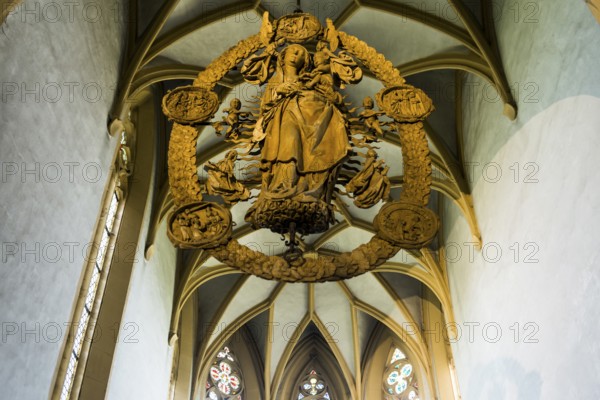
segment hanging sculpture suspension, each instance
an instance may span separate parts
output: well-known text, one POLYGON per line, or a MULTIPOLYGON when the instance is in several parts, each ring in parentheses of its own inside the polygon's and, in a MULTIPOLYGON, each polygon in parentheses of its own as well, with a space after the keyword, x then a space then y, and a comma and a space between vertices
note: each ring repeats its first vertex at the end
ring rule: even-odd
POLYGON ((271 22, 266 12, 259 33, 240 42, 215 60, 196 78, 192 86, 180 87, 168 93, 163 100, 163 112, 174 122, 169 148, 169 183, 177 208, 168 219, 168 236, 180 248, 203 248, 223 263, 264 278, 288 281, 320 281, 344 279, 369 271, 392 257, 401 249, 414 249, 427 246, 438 230, 438 217, 427 207, 431 182, 431 165, 428 146, 422 121, 435 109, 424 92, 407 84, 400 74, 384 56, 353 36, 337 30, 329 18, 324 29, 314 15, 298 12, 271 22), (332 256, 304 257, 298 246, 297 236, 326 232, 335 222, 333 199, 341 195, 350 196, 359 208, 369 208, 381 201, 386 202, 373 221, 377 234, 367 243, 350 252, 332 256), (288 236, 288 250, 281 256, 268 256, 244 246, 232 238, 232 218, 228 208, 218 203, 204 201, 202 192, 221 197, 226 206, 251 200, 249 189, 234 176, 235 163, 240 160, 249 161, 259 175, 260 191, 244 218, 255 229, 266 229, 288 236), (219 99, 213 88, 228 72, 238 66, 246 82, 263 87, 264 91, 254 110, 243 111, 240 99, 233 99, 220 121, 211 121, 219 106, 219 99), (196 164, 197 126, 210 124, 232 145, 222 161, 205 165, 208 176, 205 186, 199 183, 196 164), (385 135, 399 135, 404 169, 403 189, 399 199, 391 201, 387 165, 378 157, 375 145, 385 135), (371 97, 365 98, 361 108, 345 102, 340 90, 361 80, 364 69, 370 71, 385 87, 375 95, 378 111, 371 97))

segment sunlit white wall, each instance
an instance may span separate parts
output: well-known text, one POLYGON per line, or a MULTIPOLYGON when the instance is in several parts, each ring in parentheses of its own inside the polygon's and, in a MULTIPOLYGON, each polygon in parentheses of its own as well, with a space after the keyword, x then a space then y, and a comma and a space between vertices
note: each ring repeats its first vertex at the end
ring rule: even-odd
POLYGON ((0 86, 0 323, 0 383, 3 399, 43 399, 49 396, 68 330, 87 252, 98 216, 111 161, 117 142, 107 136, 106 120, 115 90, 121 53, 123 49, 124 17, 118 2, 70 2, 26 1, 9 14, 0 34, 0 86))
POLYGON ((481 80, 467 80, 465 100, 465 161, 484 244, 482 252, 472 251, 470 230, 455 206, 447 204, 445 232, 451 289, 460 336, 453 345, 461 392, 464 400, 546 400, 570 398, 600 398, 600 341, 596 335, 600 330, 600 308, 598 304, 600 289, 600 236, 597 230, 600 223, 600 158, 597 154, 600 143, 600 76, 597 72, 600 61, 600 28, 583 2, 507 2, 495 7, 500 48, 509 81, 515 92, 519 107, 519 117, 513 122, 502 116, 502 104, 481 80))

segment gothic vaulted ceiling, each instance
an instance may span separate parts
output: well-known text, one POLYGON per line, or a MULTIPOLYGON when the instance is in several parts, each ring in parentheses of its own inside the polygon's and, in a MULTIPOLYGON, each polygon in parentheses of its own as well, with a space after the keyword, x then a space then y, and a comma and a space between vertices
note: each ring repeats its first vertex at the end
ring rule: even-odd
MULTIPOLYGON (((172 329, 174 334, 179 331, 180 314, 187 301, 195 301, 198 315, 197 375, 202 376, 215 352, 243 325, 272 326, 272 330, 250 329, 262 359, 266 387, 276 391, 296 342, 290 338, 300 338, 309 328, 336 340, 326 340, 353 392, 360 389, 360 366, 367 343, 376 325, 382 324, 399 336, 411 325, 422 327, 423 288, 436 295, 447 322, 453 319, 444 266, 435 255, 440 238, 427 249, 413 252, 403 251, 375 271, 346 281, 315 284, 286 284, 243 275, 200 252, 184 251, 182 282, 177 290, 172 329), (228 327, 210 332, 200 328, 207 326, 228 327)), ((495 43, 491 5, 485 0, 348 0, 328 1, 302 0, 300 6, 304 12, 311 12, 324 24, 329 17, 338 29, 360 38, 386 56, 412 85, 422 89, 433 99, 437 110, 428 118, 426 127, 433 161, 433 194, 429 206, 437 212, 442 197, 459 207, 470 226, 475 239, 480 240, 468 186, 462 170, 461 125, 463 101, 462 84, 465 79, 480 79, 494 92, 508 118, 515 118, 516 110, 508 89, 495 43)), ((151 85, 160 88, 161 96, 168 90, 188 83, 214 59, 239 41, 259 31, 263 12, 268 11, 271 17, 278 18, 297 9, 296 2, 258 1, 140 0, 131 6, 137 18, 130 28, 137 46, 129 51, 120 97, 113 111, 114 116, 124 118, 127 101, 151 85)), ((336 224, 323 234, 306 236, 302 243, 303 251, 321 254, 349 251, 373 237, 372 221, 380 206, 365 210, 355 207, 350 199, 336 199, 336 224)), ((265 230, 253 231, 243 220, 250 203, 239 203, 231 209, 235 224, 234 235, 241 243, 265 253, 278 254, 285 248, 279 236, 265 230)), ((198 171, 203 179, 202 163, 223 159, 228 145, 208 126, 201 132, 197 147, 198 171)), ((392 197, 397 197, 402 185, 403 175, 399 142, 395 137, 385 137, 378 151, 390 166, 389 176, 393 184, 392 197)), ((233 97, 248 99, 258 94, 255 87, 244 83, 239 73, 231 72, 218 86, 222 103, 217 119, 233 97)), ((368 74, 360 84, 345 93, 349 101, 360 105, 361 99, 378 91, 383 85, 368 74)), ((423 366, 428 364, 427 346, 420 334, 405 336, 406 347, 423 366)), ((160 210, 154 223, 158 226, 171 204, 165 188, 155 206, 160 210)), ((237 171, 238 180, 251 179, 242 171, 237 171)), ((156 234, 153 241, 168 240, 156 234)))

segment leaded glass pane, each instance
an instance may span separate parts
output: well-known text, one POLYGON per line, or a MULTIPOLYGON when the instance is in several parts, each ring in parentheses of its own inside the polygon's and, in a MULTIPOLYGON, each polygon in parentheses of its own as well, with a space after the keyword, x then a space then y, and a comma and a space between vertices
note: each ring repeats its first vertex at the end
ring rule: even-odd
POLYGON ((103 232, 98 249, 98 252, 96 256, 96 264, 102 269, 105 256, 107 251, 109 239, 108 231, 104 228, 103 232))
POLYGON ((113 193, 107 216, 106 222, 105 224, 109 232, 112 232, 112 228, 113 228, 116 215, 116 213, 118 205, 118 199, 116 193, 113 192, 113 193))
POLYGON ((73 379, 77 364, 77 360, 74 354, 71 353, 66 375, 65 380, 61 394, 60 400, 64 400, 68 399, 72 385, 73 379))
POLYGON ((79 356, 83 342, 85 334, 89 320, 89 314, 85 309, 78 323, 73 346, 73 351, 79 356))
POLYGON ((215 400, 241 400, 242 398, 240 394, 243 389, 243 381, 240 369, 236 359, 228 347, 224 347, 217 355, 209 371, 208 378, 206 384, 207 391, 206 394, 206 399, 215 400))
POLYGON ((311 399, 320 400, 324 399, 331 400, 329 393, 327 391, 327 384, 319 375, 315 370, 311 370, 309 374, 300 382, 298 398, 302 399, 306 397, 311 399))
POLYGON ((86 296, 85 306, 86 306, 88 310, 91 310, 95 299, 96 294, 100 276, 100 274, 96 268, 94 268, 92 273, 92 277, 88 288, 88 292, 86 296))
POLYGON ((390 360, 386 366, 383 378, 383 391, 385 400, 418 400, 418 383, 415 375, 413 366, 403 352, 398 348, 394 348, 390 360))
POLYGON ((398 348, 396 348, 393 353, 390 363, 395 363, 393 362, 398 361, 406 358, 406 357, 402 351, 398 348))

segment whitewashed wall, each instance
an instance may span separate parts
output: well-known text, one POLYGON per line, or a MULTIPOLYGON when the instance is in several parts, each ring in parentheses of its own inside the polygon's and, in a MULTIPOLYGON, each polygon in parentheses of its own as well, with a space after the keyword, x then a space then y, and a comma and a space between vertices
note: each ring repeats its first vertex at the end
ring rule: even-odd
POLYGON ((470 233, 464 220, 453 205, 447 205, 445 233, 450 246, 448 255, 451 290, 461 336, 453 345, 461 392, 464 400, 548 400, 569 398, 600 399, 600 338, 600 261, 600 186, 598 150, 600 146, 600 28, 583 2, 553 1, 538 2, 507 2, 496 6, 500 46, 509 82, 518 90, 519 117, 513 123, 501 115, 502 104, 483 90, 486 84, 473 78, 466 87, 474 94, 465 98, 465 153, 476 211, 484 241, 483 251, 471 254, 470 233), (521 15, 515 18, 515 6, 521 15))
POLYGON ((66 336, 66 324, 70 319, 84 263, 85 246, 91 239, 116 142, 108 138, 106 131, 107 116, 114 95, 120 58, 123 48, 124 16, 116 2, 100 2, 26 1, 5 20, 0 35, 0 74, 2 87, 0 102, 0 284, 0 384, 3 399, 42 399, 48 397, 66 336))
POLYGON ((147 262, 143 257, 143 246, 138 246, 139 250, 136 256, 128 296, 114 357, 106 397, 108 399, 136 399, 163 400, 168 398, 172 360, 172 349, 168 344, 168 339, 173 301, 176 250, 166 237, 166 224, 164 220, 157 234, 156 249, 153 257, 147 262))

